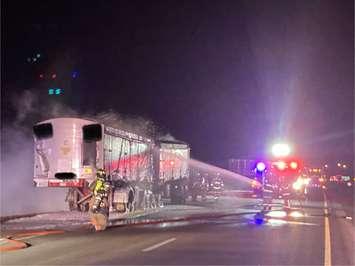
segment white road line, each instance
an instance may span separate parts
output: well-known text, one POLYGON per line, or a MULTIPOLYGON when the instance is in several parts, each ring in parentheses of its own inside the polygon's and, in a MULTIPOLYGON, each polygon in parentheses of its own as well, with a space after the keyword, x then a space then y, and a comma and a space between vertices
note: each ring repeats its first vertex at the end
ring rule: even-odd
MULTIPOLYGON (((37 235, 34 235, 30 236, 22 237, 16 238, 18 237, 13 238, 13 240, 20 240, 20 241, 29 239, 34 238, 39 236, 37 235)), ((7 244, 9 241, 5 238, 1 238, 0 241, 0 245, 5 244, 7 244)))
POLYGON ((292 221, 287 221, 288 224, 303 225, 309 225, 316 226, 320 226, 319 224, 313 223, 302 222, 292 221))
POLYGON ((171 238, 166 240, 151 246, 146 248, 141 251, 143 252, 147 252, 151 251, 160 247, 176 240, 176 238, 171 238))
POLYGON ((40 236, 38 235, 31 235, 33 236, 29 236, 17 238, 16 237, 12 239, 17 240, 24 240, 33 238, 38 237, 40 236))
POLYGON ((325 243, 324 250, 324 266, 331 266, 331 246, 330 231, 330 227, 328 214, 328 208, 327 199, 324 193, 324 205, 325 223, 325 235, 324 239, 325 243))
POLYGON ((4 244, 8 243, 7 239, 5 238, 0 238, 0 244, 4 244))

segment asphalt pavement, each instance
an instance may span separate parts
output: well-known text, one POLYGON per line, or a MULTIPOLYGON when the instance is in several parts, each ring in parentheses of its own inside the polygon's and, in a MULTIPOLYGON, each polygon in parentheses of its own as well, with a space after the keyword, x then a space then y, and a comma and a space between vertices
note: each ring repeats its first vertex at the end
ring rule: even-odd
POLYGON ((30 246, 24 249, 1 253, 1 265, 162 265, 354 265, 354 228, 353 221, 343 215, 341 204, 323 199, 323 191, 314 192, 314 198, 310 201, 290 201, 290 208, 283 208, 279 200, 274 202, 271 211, 265 212, 265 216, 244 212, 237 213, 233 215, 216 218, 205 218, 174 222, 164 222, 155 224, 112 227, 103 232, 98 233, 87 229, 25 239, 30 246))

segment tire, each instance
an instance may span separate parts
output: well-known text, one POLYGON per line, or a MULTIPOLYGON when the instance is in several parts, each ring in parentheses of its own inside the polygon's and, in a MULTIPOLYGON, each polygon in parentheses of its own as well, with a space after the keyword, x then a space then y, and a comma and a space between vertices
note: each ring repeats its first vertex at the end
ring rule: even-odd
POLYGON ((116 206, 115 207, 117 212, 119 213, 123 213, 127 211, 127 204, 123 203, 116 203, 116 206))
POLYGON ((128 212, 134 212, 135 208, 134 207, 134 203, 133 202, 129 202, 127 205, 128 212))
POLYGON ((131 189, 129 192, 127 207, 128 211, 129 212, 133 212, 135 210, 134 197, 134 193, 131 189))
POLYGON ((78 207, 81 212, 88 212, 89 210, 89 203, 82 203, 84 204, 80 204, 79 207, 78 207))
POLYGON ((80 211, 80 207, 77 203, 79 199, 79 197, 78 192, 73 189, 69 189, 68 194, 69 198, 68 202, 68 206, 70 211, 80 211))
POLYGON ((79 209, 77 204, 73 201, 69 201, 68 204, 69 210, 72 211, 77 211, 79 209))

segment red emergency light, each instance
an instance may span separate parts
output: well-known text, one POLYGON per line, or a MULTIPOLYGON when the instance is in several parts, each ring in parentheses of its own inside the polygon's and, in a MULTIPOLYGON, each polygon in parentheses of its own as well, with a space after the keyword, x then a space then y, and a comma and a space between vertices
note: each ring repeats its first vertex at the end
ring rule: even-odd
POLYGON ((273 161, 271 163, 271 167, 272 171, 278 173, 278 174, 289 175, 295 174, 299 172, 300 172, 302 163, 301 162, 299 159, 289 158, 285 158, 285 159, 273 161))
POLYGON ((294 161, 291 161, 293 162, 289 162, 291 163, 289 164, 291 169, 296 170, 298 167, 298 163, 294 161))
POLYGON ((273 164, 278 170, 282 171, 286 169, 287 167, 287 165, 285 161, 278 161, 273 164))

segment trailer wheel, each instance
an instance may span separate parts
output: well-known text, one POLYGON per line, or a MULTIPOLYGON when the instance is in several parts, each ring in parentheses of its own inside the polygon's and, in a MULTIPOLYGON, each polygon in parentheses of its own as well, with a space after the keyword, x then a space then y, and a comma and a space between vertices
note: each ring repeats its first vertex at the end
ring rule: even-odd
POLYGON ((75 201, 70 200, 68 203, 69 209, 71 211, 77 211, 78 210, 78 206, 75 201))
POLYGON ((134 194, 132 190, 130 190, 128 198, 127 208, 129 212, 133 212, 135 209, 134 198, 134 194))
POLYGON ((79 199, 79 195, 77 191, 75 189, 71 188, 70 187, 67 193, 67 197, 66 199, 68 202, 68 206, 70 211, 76 211, 80 210, 78 205, 77 203, 79 199))
POLYGON ((133 202, 128 202, 127 205, 128 212, 134 212, 135 209, 134 204, 133 202))
POLYGON ((88 203, 83 203, 79 205, 79 208, 81 212, 88 212, 89 210, 89 203, 87 202, 88 203))

